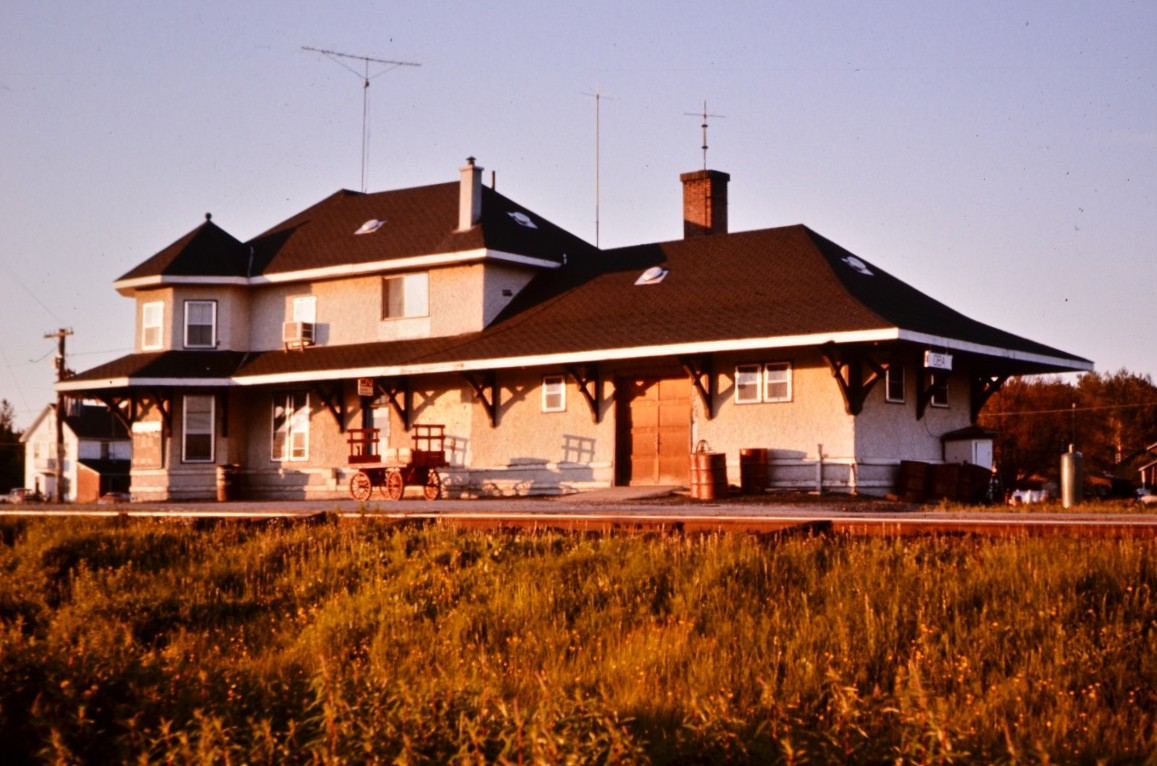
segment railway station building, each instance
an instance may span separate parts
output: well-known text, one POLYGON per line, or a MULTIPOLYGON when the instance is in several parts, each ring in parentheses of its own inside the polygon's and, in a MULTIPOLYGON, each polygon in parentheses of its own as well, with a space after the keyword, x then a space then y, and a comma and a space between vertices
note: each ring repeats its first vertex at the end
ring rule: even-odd
POLYGON ((347 496, 358 467, 349 460, 350 432, 378 428, 382 450, 407 448, 415 424, 444 425, 443 493, 454 496, 568 493, 619 485, 688 485, 696 451, 724 455, 728 483, 739 485, 745 455, 759 455, 762 488, 884 493, 894 491, 902 462, 991 462, 991 438, 975 427, 979 409, 1010 375, 1092 370, 1093 362, 968 318, 802 224, 730 233, 727 218, 728 174, 708 169, 682 174, 684 238, 601 250, 482 183, 483 170, 471 158, 451 182, 377 193, 337 192, 248 241, 240 241, 206 217, 198 226, 116 280, 115 289, 135 303, 134 352, 60 382, 56 388, 72 398, 101 401, 123 421, 132 438, 131 492, 135 500, 196 500, 216 497, 223 471, 244 498, 314 499, 347 496))

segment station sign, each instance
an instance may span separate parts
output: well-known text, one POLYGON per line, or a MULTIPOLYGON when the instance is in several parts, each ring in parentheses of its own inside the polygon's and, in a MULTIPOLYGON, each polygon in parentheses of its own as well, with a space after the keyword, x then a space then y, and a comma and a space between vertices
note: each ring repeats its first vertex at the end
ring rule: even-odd
POLYGON ((929 351, 925 351, 924 358, 924 368, 952 371, 952 354, 929 351))

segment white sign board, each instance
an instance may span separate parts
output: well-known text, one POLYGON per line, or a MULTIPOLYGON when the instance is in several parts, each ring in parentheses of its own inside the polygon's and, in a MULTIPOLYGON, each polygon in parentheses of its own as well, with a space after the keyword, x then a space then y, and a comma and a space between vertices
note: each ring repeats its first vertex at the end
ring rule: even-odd
POLYGON ((952 355, 945 353, 941 353, 930 351, 926 351, 924 357, 924 366, 931 369, 952 370, 952 355))

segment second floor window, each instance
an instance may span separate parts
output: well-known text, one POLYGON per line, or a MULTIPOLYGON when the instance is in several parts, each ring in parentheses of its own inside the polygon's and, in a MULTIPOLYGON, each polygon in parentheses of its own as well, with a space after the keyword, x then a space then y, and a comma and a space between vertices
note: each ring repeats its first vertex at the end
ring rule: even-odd
POLYGON ((149 302, 142 305, 142 326, 141 346, 143 350, 155 350, 163 347, 163 324, 164 302, 149 302))
POLYGON ((185 348, 212 348, 216 346, 216 313, 217 305, 216 301, 185 301, 185 348))
POLYGON ((291 321, 295 322, 316 323, 316 296, 298 296, 291 299, 291 321))
POLYGON ((429 273, 418 273, 383 278, 382 319, 395 319, 413 317, 424 317, 429 315, 429 273))

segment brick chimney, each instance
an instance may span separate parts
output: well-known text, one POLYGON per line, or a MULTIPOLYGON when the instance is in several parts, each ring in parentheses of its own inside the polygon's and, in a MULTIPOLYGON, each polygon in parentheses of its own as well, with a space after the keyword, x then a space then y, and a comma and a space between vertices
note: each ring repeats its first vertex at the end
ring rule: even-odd
POLYGON ((683 185, 684 238, 708 234, 726 234, 728 230, 727 205, 727 185, 730 179, 729 174, 714 170, 700 170, 679 175, 683 185))
POLYGON ((482 195, 482 186, 481 179, 483 168, 475 165, 475 157, 467 157, 466 165, 460 168, 461 177, 460 184, 459 219, 458 230, 466 230, 479 223, 481 219, 482 195))

